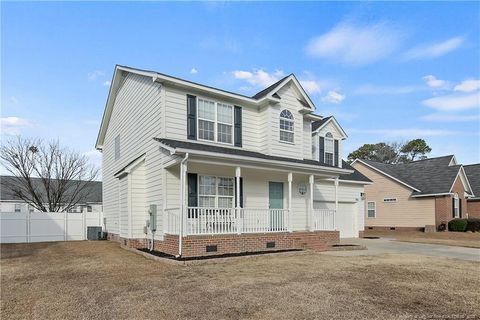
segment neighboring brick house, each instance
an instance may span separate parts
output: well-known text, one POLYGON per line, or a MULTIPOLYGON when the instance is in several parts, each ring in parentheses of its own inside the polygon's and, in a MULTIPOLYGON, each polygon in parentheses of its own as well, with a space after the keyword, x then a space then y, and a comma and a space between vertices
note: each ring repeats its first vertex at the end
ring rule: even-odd
POLYGON ((469 217, 480 218, 480 162, 479 164, 465 165, 464 169, 473 191, 474 196, 467 199, 467 212, 469 217))
POLYGON ((358 159, 353 162, 352 166, 357 170, 374 182, 365 186, 365 229, 399 229, 434 230, 454 218, 468 217, 467 200, 474 196, 470 182, 462 165, 457 164, 456 158, 452 155, 442 157, 420 160, 404 164, 388 164, 358 159))

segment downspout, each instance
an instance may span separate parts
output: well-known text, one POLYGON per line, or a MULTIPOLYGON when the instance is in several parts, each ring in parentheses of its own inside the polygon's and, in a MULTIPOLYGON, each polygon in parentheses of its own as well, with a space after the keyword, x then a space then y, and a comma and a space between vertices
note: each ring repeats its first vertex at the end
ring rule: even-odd
POLYGON ((184 219, 183 215, 186 214, 185 209, 185 195, 186 191, 185 186, 185 164, 187 161, 189 157, 189 153, 186 153, 184 158, 182 160, 180 166, 180 170, 181 178, 180 176, 181 186, 181 192, 180 199, 181 203, 180 208, 180 220, 179 241, 178 254, 175 258, 180 258, 182 255, 182 240, 184 232, 184 219))

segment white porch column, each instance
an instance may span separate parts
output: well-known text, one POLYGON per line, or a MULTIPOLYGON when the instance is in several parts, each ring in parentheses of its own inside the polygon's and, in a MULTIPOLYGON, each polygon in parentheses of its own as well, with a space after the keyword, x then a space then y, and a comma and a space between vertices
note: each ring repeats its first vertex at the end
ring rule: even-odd
POLYGON ((293 231, 292 220, 292 214, 293 216, 292 207, 292 188, 293 174, 294 173, 290 172, 288 174, 288 228, 287 228, 289 232, 292 232, 293 231))
POLYGON ((313 215, 314 217, 313 206, 314 200, 313 202, 314 194, 314 175, 310 175, 309 178, 309 199, 308 218, 308 228, 310 231, 314 231, 313 215))
POLYGON ((241 221, 240 213, 241 215, 240 198, 241 195, 240 190, 241 167, 236 167, 235 171, 236 187, 236 197, 235 195, 236 203, 236 218, 237 234, 241 234, 242 230, 241 221))
POLYGON ((181 191, 180 198, 180 207, 182 228, 182 235, 180 236, 186 236, 187 234, 187 213, 188 209, 187 200, 188 199, 187 194, 187 163, 186 161, 182 161, 180 167, 180 193, 181 191))
POLYGON ((334 223, 334 228, 336 231, 336 216, 338 212, 338 189, 339 181, 338 177, 334 179, 335 191, 335 209, 333 225, 334 223))

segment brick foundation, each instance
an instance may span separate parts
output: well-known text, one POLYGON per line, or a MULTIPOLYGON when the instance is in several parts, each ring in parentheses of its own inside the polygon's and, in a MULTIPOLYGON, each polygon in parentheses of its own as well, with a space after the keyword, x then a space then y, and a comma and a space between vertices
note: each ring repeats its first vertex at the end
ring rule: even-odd
MULTIPOLYGON (((292 232, 265 234, 238 234, 207 236, 188 236, 183 238, 182 245, 182 256, 187 257, 192 257, 227 254, 249 252, 268 251, 296 249, 308 249, 318 251, 324 251, 330 246, 339 242, 339 231, 324 231, 306 232, 292 232), (211 252, 207 252, 207 246, 216 246, 216 251, 211 252), (267 248, 267 241, 271 245, 274 241, 274 247, 267 248)), ((154 246, 154 250, 173 255, 178 255, 179 236, 166 234, 163 241, 155 240, 154 246)), ((121 238, 113 234, 108 234, 107 240, 117 241, 126 246, 134 248, 142 248, 147 247, 148 240, 142 239, 131 239, 121 238)))

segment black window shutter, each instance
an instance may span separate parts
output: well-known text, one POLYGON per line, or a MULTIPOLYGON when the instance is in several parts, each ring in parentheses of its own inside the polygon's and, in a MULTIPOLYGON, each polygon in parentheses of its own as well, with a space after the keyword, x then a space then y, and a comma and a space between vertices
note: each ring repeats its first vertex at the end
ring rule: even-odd
POLYGON ((456 198, 452 197, 452 217, 455 218, 455 199, 456 198))
POLYGON ((197 207, 198 205, 198 195, 197 178, 197 174, 193 173, 188 173, 188 206, 191 207, 197 207))
POLYGON ((242 147, 242 108, 238 106, 235 106, 234 109, 234 146, 238 147, 242 147))
MULTIPOLYGON (((240 177, 240 205, 239 203, 240 208, 243 208, 243 177, 240 177)), ((237 181, 235 178, 235 194, 236 196, 237 181)), ((237 206, 237 203, 235 203, 235 206, 237 206)), ((236 201, 238 201, 237 198, 236 201)))
POLYGON ((196 109, 196 96, 191 95, 187 95, 187 138, 192 140, 196 140, 196 109))
POLYGON ((334 166, 338 167, 339 161, 339 144, 338 140, 334 140, 334 166))
POLYGON ((319 137, 319 162, 323 164, 324 162, 324 137, 319 137))
POLYGON ((459 198, 459 218, 462 218, 462 199, 459 198))

